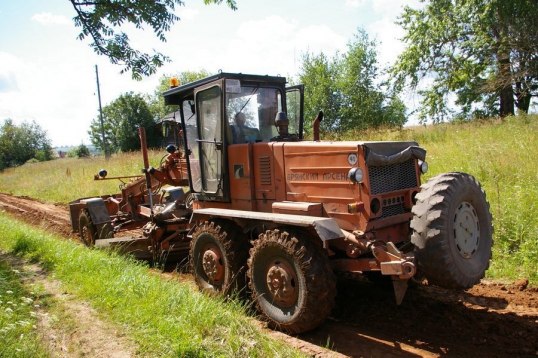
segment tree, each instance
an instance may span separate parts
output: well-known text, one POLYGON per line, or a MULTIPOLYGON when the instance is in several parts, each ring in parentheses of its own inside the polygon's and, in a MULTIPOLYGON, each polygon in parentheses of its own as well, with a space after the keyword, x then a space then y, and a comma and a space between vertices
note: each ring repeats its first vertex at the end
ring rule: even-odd
POLYGON ((321 109, 324 113, 324 118, 321 124, 321 131, 328 131, 337 129, 340 123, 340 116, 341 102, 337 85, 338 79, 338 55, 337 53, 331 61, 323 52, 317 55, 307 53, 302 56, 302 67, 299 75, 300 81, 305 86, 304 113, 304 117, 308 119, 305 123, 305 131, 309 133, 312 121, 321 109))
MULTIPOLYGON (((141 147, 138 132, 138 127, 145 127, 148 147, 156 147, 160 145, 160 135, 152 114, 142 95, 129 92, 122 95, 108 105, 103 108, 103 119, 107 146, 112 152, 119 151, 125 152, 126 151, 139 150, 141 147)), ((88 132, 92 142, 96 147, 103 148, 100 119, 97 117, 92 122, 88 132)))
POLYGON ((90 156, 90 151, 88 147, 82 143, 80 145, 76 147, 72 147, 67 153, 67 157, 72 158, 86 158, 90 156))
POLYGON ((174 74, 165 74, 160 78, 160 82, 153 94, 145 96, 145 99, 156 120, 163 118, 167 114, 175 110, 165 106, 164 101, 163 93, 170 88, 170 78, 177 78, 180 86, 212 75, 207 70, 203 69, 198 71, 185 71, 174 74))
POLYGON ((527 113, 532 97, 538 95, 538 26, 535 20, 538 16, 538 7, 535 0, 427 0, 426 5, 421 9, 405 8, 398 22, 407 31, 404 40, 408 45, 391 71, 395 79, 394 86, 400 90, 405 87, 416 90, 422 97, 418 114, 421 122, 431 121, 438 122, 457 117, 467 119, 483 116, 505 116, 514 114, 514 106, 527 113), (460 109, 455 111, 454 106, 460 109))
POLYGON ((52 159, 52 149, 50 139, 48 139, 47 134, 34 120, 32 123, 24 122, 20 125, 15 125, 11 119, 6 119, 0 128, 0 170, 7 168, 21 165, 34 158, 40 161, 44 161, 52 159))
POLYGON ((75 154, 77 158, 85 158, 90 156, 90 152, 87 146, 85 146, 82 142, 75 150, 75 154))
POLYGON ((388 89, 385 83, 381 80, 383 73, 379 68, 377 59, 378 53, 376 49, 377 45, 376 41, 370 40, 365 30, 359 29, 352 40, 348 44, 348 51, 344 54, 342 59, 338 86, 340 90, 341 117, 346 120, 341 122, 341 129, 345 131, 352 129, 363 129, 369 127, 389 126, 402 127, 406 120, 406 108, 395 92, 388 89))
MULTIPOLYGON (((389 126, 402 126, 406 120, 406 108, 395 92, 388 91, 385 85, 381 80, 382 74, 378 67, 376 40, 370 40, 364 29, 359 29, 352 40, 348 44, 348 51, 342 55, 336 53, 331 59, 322 53, 315 55, 308 53, 302 56, 302 68, 299 76, 301 81, 305 86, 305 117, 314 119, 320 109, 324 110, 324 119, 320 126, 322 131, 336 131, 343 132, 353 129, 363 129, 368 127, 389 126)), ((311 125, 306 124, 307 131, 311 125)))
MULTIPOLYGON (((143 75, 151 75, 166 62, 170 61, 168 57, 156 51, 151 55, 132 48, 127 33, 114 31, 127 23, 131 23, 138 29, 142 29, 145 25, 150 26, 160 41, 166 42, 165 33, 170 30, 171 26, 180 19, 174 12, 176 6, 184 6, 183 0, 142 0, 138 1, 126 0, 70 0, 77 14, 73 19, 76 27, 81 27, 81 31, 78 37, 79 41, 88 37, 92 38, 91 46, 97 54, 107 56, 111 63, 123 65, 122 73, 131 71, 132 78, 140 80, 143 75)), ((227 5, 233 10, 237 9, 235 0, 226 0, 227 5)), ((204 0, 204 4, 220 4, 224 0, 204 0)))

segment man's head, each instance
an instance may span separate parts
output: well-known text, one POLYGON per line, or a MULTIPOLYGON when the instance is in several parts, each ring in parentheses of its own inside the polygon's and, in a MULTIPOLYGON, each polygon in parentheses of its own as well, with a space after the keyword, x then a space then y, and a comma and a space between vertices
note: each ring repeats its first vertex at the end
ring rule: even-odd
POLYGON ((246 121, 245 113, 239 112, 235 115, 235 121, 236 125, 240 126, 244 126, 246 121))

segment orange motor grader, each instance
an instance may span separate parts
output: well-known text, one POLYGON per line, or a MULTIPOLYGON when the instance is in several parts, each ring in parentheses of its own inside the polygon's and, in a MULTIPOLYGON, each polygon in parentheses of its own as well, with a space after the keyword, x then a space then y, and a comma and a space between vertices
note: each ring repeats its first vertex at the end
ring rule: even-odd
POLYGON ((426 151, 415 142, 320 141, 318 129, 322 113, 314 120, 314 141, 303 140, 303 86, 286 87, 286 79, 282 77, 221 73, 183 86, 172 86, 164 94, 165 104, 176 107, 182 145, 171 149, 161 168, 150 168, 144 155, 146 179, 140 181, 138 195, 95 199, 100 202, 107 235, 115 238, 100 236, 94 219, 87 199, 73 202, 73 226, 90 240, 115 240, 123 226, 140 226, 153 251, 189 247, 189 260, 197 284, 204 291, 223 294, 243 290, 249 293, 257 308, 272 327, 291 333, 303 332, 318 327, 331 312, 336 294, 336 272, 351 272, 392 279, 398 304, 403 299, 409 280, 421 275, 433 284, 448 288, 468 288, 479 282, 490 263, 493 231, 488 203, 479 183, 471 175, 455 172, 435 176, 421 186, 421 175, 427 171, 426 151), (118 206, 130 209, 131 216, 118 217, 118 206), (172 184, 167 191, 155 192, 162 183, 172 184), (142 209, 147 220, 137 220, 142 209), (170 177, 177 178, 177 183, 165 181, 170 177), (188 190, 176 186, 188 184, 188 190), (91 218, 93 227, 86 228, 91 218))

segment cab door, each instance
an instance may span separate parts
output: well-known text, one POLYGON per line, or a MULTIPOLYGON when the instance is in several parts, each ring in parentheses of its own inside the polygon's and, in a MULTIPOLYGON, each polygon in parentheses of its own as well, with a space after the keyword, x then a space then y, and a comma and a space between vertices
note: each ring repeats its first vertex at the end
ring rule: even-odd
POLYGON ((304 96, 304 85, 300 85, 292 86, 286 88, 286 111, 289 122, 289 133, 298 133, 299 139, 303 140, 303 130, 304 96))
POLYGON ((195 90, 194 95, 195 97, 197 134, 196 143, 191 143, 195 158, 197 159, 200 171, 200 179, 199 184, 193 189, 200 193, 197 200, 218 201, 229 201, 229 196, 225 147, 223 139, 224 137, 224 86, 224 80, 219 80, 195 90))

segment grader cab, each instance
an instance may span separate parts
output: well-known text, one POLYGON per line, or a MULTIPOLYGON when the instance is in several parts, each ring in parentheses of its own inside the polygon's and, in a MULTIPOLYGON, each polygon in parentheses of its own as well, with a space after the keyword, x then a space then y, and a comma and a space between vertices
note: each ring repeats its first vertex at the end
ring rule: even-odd
MULTIPOLYGON (((488 266, 491 257, 492 229, 489 205, 479 184, 472 176, 462 173, 447 173, 436 176, 421 187, 421 175, 427 171, 426 151, 415 142, 320 141, 318 128, 323 116, 321 111, 314 123, 314 141, 303 140, 303 86, 286 87, 286 78, 280 77, 220 73, 182 86, 173 86, 164 93, 165 104, 176 107, 180 119, 181 147, 174 147, 161 168, 150 168, 145 154, 145 186, 137 195, 103 198, 103 205, 128 205, 132 217, 120 219, 127 225, 140 225, 140 206, 145 211, 144 234, 153 251, 189 246, 189 260, 197 284, 204 291, 222 294, 238 291, 248 292, 258 309, 272 326, 287 332, 298 333, 315 328, 329 315, 334 304, 337 271, 362 273, 370 277, 391 277, 399 304, 403 299, 408 281, 419 274, 427 278, 430 283, 449 288, 468 288, 479 282, 488 266), (162 199, 164 195, 154 193, 162 183, 175 185, 166 181, 163 173, 170 173, 189 187, 172 199, 162 199)), ((87 204, 80 200, 73 203, 72 217, 77 218, 82 236, 85 229, 83 215, 92 215, 87 204)), ((115 239, 121 229, 111 223, 113 238, 98 237, 96 242, 115 239)), ((118 218, 116 207, 108 210, 110 223, 118 218)))

